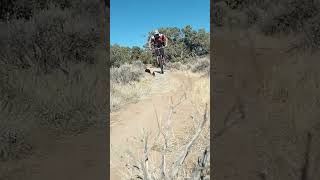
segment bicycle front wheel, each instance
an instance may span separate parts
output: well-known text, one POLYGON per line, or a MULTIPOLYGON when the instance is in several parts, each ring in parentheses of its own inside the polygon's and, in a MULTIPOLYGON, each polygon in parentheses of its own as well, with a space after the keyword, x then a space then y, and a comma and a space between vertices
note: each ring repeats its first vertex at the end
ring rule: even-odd
POLYGON ((160 60, 160 61, 161 74, 164 74, 164 69, 163 60, 160 60))

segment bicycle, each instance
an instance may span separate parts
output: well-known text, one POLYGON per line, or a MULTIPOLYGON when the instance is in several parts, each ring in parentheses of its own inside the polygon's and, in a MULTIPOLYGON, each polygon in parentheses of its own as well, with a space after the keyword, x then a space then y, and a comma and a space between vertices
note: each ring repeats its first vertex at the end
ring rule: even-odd
POLYGON ((154 50, 158 51, 156 52, 157 56, 156 58, 157 62, 159 62, 160 67, 161 71, 161 74, 164 74, 164 63, 165 65, 164 55, 161 55, 160 51, 159 53, 159 50, 164 48, 165 47, 162 47, 158 48, 154 48, 154 50), (160 57, 160 62, 159 60, 160 57))

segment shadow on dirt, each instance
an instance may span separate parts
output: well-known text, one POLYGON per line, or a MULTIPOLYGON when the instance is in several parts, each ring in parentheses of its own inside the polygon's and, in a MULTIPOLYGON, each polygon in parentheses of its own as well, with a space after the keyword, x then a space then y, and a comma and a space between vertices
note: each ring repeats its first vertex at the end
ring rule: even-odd
POLYGON ((162 74, 161 71, 153 71, 160 74, 162 74))
POLYGON ((155 76, 155 73, 162 74, 161 71, 155 71, 151 72, 151 70, 147 68, 146 70, 145 68, 145 72, 146 72, 154 76, 155 76))

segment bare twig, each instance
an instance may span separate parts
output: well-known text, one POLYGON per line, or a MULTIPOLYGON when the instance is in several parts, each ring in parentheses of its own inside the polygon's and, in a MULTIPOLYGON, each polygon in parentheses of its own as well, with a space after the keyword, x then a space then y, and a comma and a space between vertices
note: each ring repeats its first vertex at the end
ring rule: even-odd
POLYGON ((203 172, 207 166, 208 159, 210 158, 210 148, 208 145, 208 148, 207 146, 201 156, 202 157, 199 157, 197 166, 195 171, 193 175, 193 179, 201 179, 201 180, 205 178, 205 174, 203 172))
POLYGON ((160 174, 161 179, 167 179, 165 171, 166 169, 166 154, 168 147, 168 143, 169 135, 168 135, 171 123, 171 121, 172 115, 176 107, 178 107, 186 98, 186 94, 183 95, 185 96, 181 96, 179 101, 178 103, 174 105, 172 98, 171 96, 171 103, 169 113, 167 119, 165 130, 166 131, 161 131, 162 134, 165 142, 161 157, 160 174))
POLYGON ((309 132, 307 135, 307 139, 306 150, 304 160, 305 160, 301 170, 301 178, 299 179, 304 180, 309 180, 309 172, 310 158, 311 144, 312 138, 312 134, 309 132))
POLYGON ((195 120, 195 114, 194 112, 192 116, 191 114, 191 116, 193 123, 193 127, 196 128, 196 124, 197 124, 195 120))
POLYGON ((178 173, 180 168, 184 162, 192 146, 195 142, 196 140, 199 136, 207 120, 207 105, 206 103, 205 111, 204 115, 203 120, 194 136, 190 142, 187 145, 185 149, 180 155, 173 165, 173 166, 170 173, 170 179, 174 179, 178 173))
MULTIPOLYGON (((133 162, 139 162, 137 158, 135 157, 131 151, 127 150, 126 153, 128 156, 132 158, 133 162)), ((142 169, 143 168, 136 165, 130 165, 131 169, 132 167, 134 171, 135 170, 140 173, 141 173, 142 169)), ((139 177, 137 176, 141 177, 141 175, 139 174, 135 176, 139 177)), ((143 179, 142 177, 141 179, 143 179)))
MULTIPOLYGON (((177 106, 178 106, 187 99, 186 92, 184 92, 184 93, 180 98, 177 104, 173 105, 173 109, 177 108, 177 106)), ((173 104, 172 100, 172 96, 171 99, 171 103, 173 104)))
POLYGON ((163 150, 162 157, 160 167, 160 179, 165 179, 166 176, 165 171, 165 163, 166 165, 165 161, 166 163, 165 158, 165 154, 163 150))
MULTIPOLYGON (((168 150, 168 144, 170 137, 169 135, 171 120, 175 108, 177 108, 186 98, 186 93, 180 99, 178 103, 174 104, 171 98, 171 103, 165 125, 162 128, 162 124, 159 120, 156 108, 154 108, 156 114, 156 118, 158 125, 158 133, 154 141, 158 141, 159 137, 162 136, 164 140, 163 148, 161 153, 160 172, 159 177, 155 177, 157 173, 151 170, 149 166, 148 151, 149 150, 148 146, 148 140, 149 134, 146 135, 144 139, 144 159, 140 162, 140 166, 133 166, 133 170, 138 170, 139 174, 136 176, 137 178, 150 180, 151 179, 162 179, 166 180, 173 179, 178 173, 180 168, 184 162, 192 146, 199 137, 204 126, 207 120, 207 103, 205 109, 203 120, 199 126, 197 131, 195 135, 192 139, 187 145, 185 149, 182 151, 180 155, 167 174, 166 169, 167 162, 166 161, 166 154, 168 150)), ((199 164, 200 177, 202 177, 203 168, 206 164, 208 153, 209 152, 206 148, 203 158, 199 159, 198 166, 199 164)))
POLYGON ((150 147, 154 146, 154 145, 158 140, 160 136, 160 133, 164 136, 163 132, 162 134, 161 126, 161 122, 159 120, 157 112, 154 104, 153 103, 155 114, 156 114, 156 118, 158 127, 158 132, 156 136, 154 142, 153 140, 153 145, 150 147))
POLYGON ((227 114, 225 119, 224 122, 224 127, 219 131, 215 133, 214 134, 213 139, 219 138, 220 137, 229 129, 238 123, 239 123, 239 119, 243 119, 245 118, 245 114, 243 105, 240 102, 238 105, 236 104, 231 108, 227 114), (239 110, 240 116, 241 117, 235 118, 231 118, 231 115, 239 110))
MULTIPOLYGON (((163 135, 164 143, 161 157, 161 161, 160 170, 161 170, 160 174, 160 178, 162 179, 166 179, 166 173, 165 175, 166 167, 166 154, 168 146, 168 137, 167 132, 161 131, 162 135, 163 135)), ((170 121, 171 115, 169 115, 168 119, 167 120, 167 124, 168 126, 168 121, 170 121)), ((171 114, 172 112, 173 111, 169 111, 171 112, 170 114, 171 114)))
POLYGON ((145 134, 144 143, 144 157, 143 161, 140 162, 142 168, 144 179, 149 180, 151 179, 150 172, 149 174, 148 167, 148 146, 147 148, 149 134, 145 134))
MULTIPOLYGON (((157 142, 161 134, 164 140, 164 142, 163 149, 161 154, 160 173, 160 177, 161 179, 165 179, 167 178, 166 175, 165 170, 166 172, 166 154, 168 147, 168 141, 169 137, 168 134, 170 127, 172 115, 174 111, 174 109, 180 105, 186 98, 186 94, 184 94, 184 95, 180 97, 180 99, 178 103, 174 105, 171 97, 171 104, 168 115, 166 125, 164 130, 162 130, 161 125, 162 124, 159 119, 158 114, 154 105, 154 111, 155 111, 158 128, 158 132, 153 143, 153 145, 157 142)), ((147 152, 147 148, 145 143, 145 152, 147 152)), ((147 171, 143 173, 146 174, 149 172, 146 170, 143 171, 147 171)))

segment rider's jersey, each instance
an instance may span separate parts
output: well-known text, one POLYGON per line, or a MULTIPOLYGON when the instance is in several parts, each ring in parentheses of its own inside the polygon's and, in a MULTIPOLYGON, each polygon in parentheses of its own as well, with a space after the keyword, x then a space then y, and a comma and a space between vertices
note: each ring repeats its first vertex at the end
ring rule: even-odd
POLYGON ((165 35, 164 35, 160 33, 161 34, 155 35, 154 34, 151 38, 151 41, 155 47, 159 47, 158 48, 163 46, 165 45, 165 41, 166 41, 165 35))

